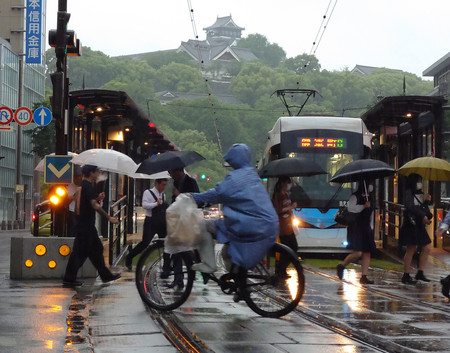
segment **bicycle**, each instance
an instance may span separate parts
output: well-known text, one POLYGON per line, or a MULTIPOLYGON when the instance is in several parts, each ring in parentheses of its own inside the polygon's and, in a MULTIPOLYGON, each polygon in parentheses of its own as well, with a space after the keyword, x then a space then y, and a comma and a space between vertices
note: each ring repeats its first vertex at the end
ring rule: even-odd
MULTIPOLYGON (((219 277, 214 274, 207 274, 207 278, 218 284, 225 294, 234 294, 235 301, 243 299, 249 308, 261 316, 275 318, 283 316, 292 311, 299 303, 303 295, 305 282, 302 265, 295 252, 283 244, 275 243, 263 259, 254 268, 246 270, 242 267, 234 266, 219 277), (279 258, 284 258, 285 270, 280 268, 279 258)), ((172 269, 167 277, 167 272, 163 274, 163 263, 164 239, 157 239, 144 251, 138 262, 136 270, 136 283, 138 291, 143 301, 152 308, 161 311, 169 311, 180 307, 188 298, 191 292, 195 278, 195 271, 191 267, 195 262, 194 252, 190 251, 178 254, 182 262, 183 285, 171 288, 175 275, 172 269)))

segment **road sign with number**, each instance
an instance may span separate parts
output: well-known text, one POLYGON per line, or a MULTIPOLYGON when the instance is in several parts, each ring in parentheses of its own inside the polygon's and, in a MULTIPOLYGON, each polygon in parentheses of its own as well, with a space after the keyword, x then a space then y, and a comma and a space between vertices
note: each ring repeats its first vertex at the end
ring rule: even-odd
POLYGON ((12 122, 13 117, 13 113, 11 109, 5 106, 1 106, 3 107, 0 107, 0 124, 3 125, 7 125, 12 122))
POLYGON ((15 111, 14 116, 15 121, 20 125, 28 125, 32 120, 33 114, 32 116, 31 110, 25 107, 20 107, 15 111))
POLYGON ((50 110, 48 108, 44 107, 39 107, 34 111, 33 116, 35 123, 41 126, 45 126, 49 124, 51 122, 52 118, 52 114, 50 110))

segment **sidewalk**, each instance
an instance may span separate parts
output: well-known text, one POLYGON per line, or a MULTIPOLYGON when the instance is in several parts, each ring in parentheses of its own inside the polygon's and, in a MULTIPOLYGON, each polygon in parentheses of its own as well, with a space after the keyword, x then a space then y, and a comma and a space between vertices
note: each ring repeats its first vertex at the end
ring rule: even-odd
MULTIPOLYGON (((78 290, 63 288, 58 280, 13 281, 9 279, 9 246, 11 236, 28 236, 28 230, 0 232, 0 339, 0 352, 26 352, 37 353, 49 351, 62 352, 136 352, 171 353, 177 352, 141 301, 134 282, 134 273, 128 272, 122 267, 118 267, 113 270, 122 272, 122 278, 114 282, 105 285, 99 280, 90 279, 78 290)), ((350 347, 353 343, 334 334, 297 319, 293 323, 287 320, 264 319, 256 315, 242 303, 234 303, 231 298, 222 294, 218 288, 205 286, 201 282, 194 284, 193 302, 188 303, 175 313, 194 332, 202 333, 202 339, 208 339, 218 347, 222 345, 224 332, 221 334, 220 328, 231 328, 234 339, 230 344, 245 344, 246 340, 253 341, 261 339, 261 351, 270 351, 269 341, 274 340, 288 352, 310 351, 338 352, 342 340, 350 347), (268 329, 278 324, 282 330, 289 329, 288 333, 281 335, 278 329, 264 336, 256 335, 253 328, 268 329), (206 309, 210 311, 207 322, 202 322, 199 315, 206 309), (310 338, 309 342, 295 343, 297 334, 310 338), (240 332, 240 327, 245 324, 251 328, 240 332)), ((450 254, 440 249, 433 249, 425 273, 437 286, 440 278, 450 274, 450 254)), ((131 239, 140 240, 141 234, 139 230, 131 239)), ((313 282, 307 282, 307 286, 312 286, 313 282)), ((325 289, 323 282, 319 287, 325 289)))

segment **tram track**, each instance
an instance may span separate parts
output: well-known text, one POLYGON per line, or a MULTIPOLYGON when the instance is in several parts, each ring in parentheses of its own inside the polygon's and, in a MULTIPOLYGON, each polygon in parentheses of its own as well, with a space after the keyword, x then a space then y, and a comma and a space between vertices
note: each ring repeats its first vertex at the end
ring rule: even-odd
MULTIPOLYGON (((363 330, 359 329, 345 323, 345 321, 332 318, 300 303, 294 311, 294 312, 301 317, 317 325, 348 338, 358 342, 363 345, 379 352, 400 353, 411 353, 417 351, 375 335, 368 334, 363 330)), ((347 281, 339 279, 329 274, 307 267, 303 267, 306 272, 324 277, 335 282, 345 282, 346 284, 355 286, 362 290, 373 293, 391 300, 397 301, 446 313, 450 313, 450 309, 419 300, 397 295, 380 290, 376 288, 364 286, 347 281)))
POLYGON ((151 308, 147 304, 146 306, 148 311, 152 314, 153 318, 158 324, 164 333, 166 337, 172 344, 176 348, 181 352, 186 353, 214 353, 214 351, 209 347, 197 336, 188 330, 181 322, 173 312, 161 312, 151 308))
POLYGON ((450 315, 450 307, 444 307, 437 305, 424 301, 410 298, 405 296, 401 296, 384 291, 378 288, 374 288, 373 286, 365 286, 344 280, 341 280, 327 273, 323 272, 304 266, 304 270, 314 274, 322 276, 334 281, 339 282, 344 282, 347 284, 352 285, 361 289, 365 291, 369 292, 388 298, 388 299, 400 301, 405 303, 417 305, 431 309, 443 312, 450 315))
MULTIPOLYGON (((386 337, 372 334, 366 330, 355 327, 346 321, 326 315, 300 302, 296 309, 291 313, 309 322, 355 342, 375 352, 409 353, 416 352, 412 349, 394 341, 386 340, 386 337)), ((193 353, 200 352, 215 353, 201 338, 187 328, 178 318, 175 312, 166 312, 162 313, 148 307, 149 312, 151 312, 155 321, 159 324, 169 341, 181 352, 186 352, 193 353)), ((372 286, 363 286, 353 282, 339 279, 332 275, 309 267, 304 267, 304 271, 313 275, 320 276, 334 282, 342 282, 356 287, 360 289, 383 297, 391 301, 396 301, 441 312, 446 314, 450 314, 450 308, 440 306, 420 300, 394 294, 372 286)))

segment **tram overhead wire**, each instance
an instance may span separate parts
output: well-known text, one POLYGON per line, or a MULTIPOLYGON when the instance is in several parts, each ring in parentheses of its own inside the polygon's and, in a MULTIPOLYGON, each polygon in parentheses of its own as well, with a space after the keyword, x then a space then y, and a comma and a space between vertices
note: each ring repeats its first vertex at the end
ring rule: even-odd
MULTIPOLYGON (((217 142, 220 153, 223 153, 219 130, 218 127, 216 113, 216 109, 211 99, 212 94, 212 90, 208 82, 207 77, 203 76, 203 80, 204 79, 209 102, 211 107, 213 111, 213 121, 217 139, 217 142)), ((189 11, 191 23, 193 30, 194 36, 197 41, 199 40, 194 15, 194 10, 192 7, 191 1, 187 0, 189 11)), ((204 62, 202 58, 202 54, 200 50, 200 46, 198 44, 197 49, 200 67, 200 72, 205 73, 206 71, 204 66, 204 62)))

